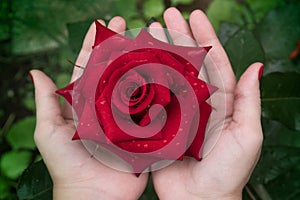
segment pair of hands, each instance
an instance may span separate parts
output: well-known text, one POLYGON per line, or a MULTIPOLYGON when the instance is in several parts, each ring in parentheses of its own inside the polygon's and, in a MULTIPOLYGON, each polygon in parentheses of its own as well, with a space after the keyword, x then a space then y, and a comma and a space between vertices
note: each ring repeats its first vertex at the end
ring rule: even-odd
MULTIPOLYGON (((225 104, 220 104, 219 109, 223 109, 225 113, 225 121, 218 141, 212 150, 201 162, 188 158, 183 161, 177 161, 165 168, 152 172, 152 176, 155 189, 160 199, 241 199, 242 190, 249 178, 251 173, 259 158, 263 138, 260 120, 260 104, 259 77, 262 67, 262 63, 255 63, 250 66, 237 83, 227 56, 205 14, 199 10, 193 11, 190 16, 190 27, 177 9, 169 8, 163 13, 167 28, 194 38, 200 46, 213 46, 204 63, 208 69, 208 77, 211 83, 219 88, 217 95, 225 95, 225 104), (224 78, 222 84, 214 78, 213 73, 209 69, 213 64, 224 78)), ((114 170, 102 164, 90 155, 79 141, 70 141, 76 129, 73 119, 70 106, 66 104, 61 108, 59 102, 59 98, 55 93, 57 87, 45 74, 37 70, 32 70, 31 74, 35 87, 37 115, 37 123, 34 136, 37 145, 44 159, 54 183, 54 199, 139 199, 147 184, 148 178, 148 173, 141 174, 138 178, 131 174, 114 170)), ((92 24, 86 36, 76 64, 80 66, 85 66, 92 50, 95 32, 95 28, 92 24)), ((109 22, 108 27, 116 32, 125 32, 126 25, 124 19, 120 17, 115 17, 109 22)), ((74 81, 82 73, 81 69, 75 68, 72 78, 74 81)), ((152 32, 154 36, 164 40, 165 36, 158 32, 152 32)), ((151 32, 151 28, 161 28, 161 24, 154 22, 149 27, 151 32)), ((174 44, 180 44, 180 38, 173 38, 174 44)))

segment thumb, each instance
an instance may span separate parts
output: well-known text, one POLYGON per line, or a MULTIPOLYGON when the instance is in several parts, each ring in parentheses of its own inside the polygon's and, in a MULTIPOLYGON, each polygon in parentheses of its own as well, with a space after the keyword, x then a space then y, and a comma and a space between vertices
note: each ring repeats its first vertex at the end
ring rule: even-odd
POLYGON ((58 89, 57 88, 50 78, 42 72, 38 70, 30 70, 30 75, 34 84, 35 90, 36 113, 37 121, 37 126, 47 122, 50 123, 57 123, 61 120, 63 120, 62 116, 61 115, 61 110, 59 102, 59 98, 57 94, 54 92, 58 89))
MULTIPOLYGON (((261 138, 262 134, 261 127, 261 118, 260 120, 261 112, 260 95, 259 82, 261 75, 263 71, 263 63, 254 63, 247 69, 241 77, 239 81, 235 90, 234 98, 233 119, 233 123, 239 127, 239 129, 243 129, 240 134, 249 134, 249 131, 254 133, 251 135, 261 138)), ((249 135, 246 136, 249 137, 249 135)))

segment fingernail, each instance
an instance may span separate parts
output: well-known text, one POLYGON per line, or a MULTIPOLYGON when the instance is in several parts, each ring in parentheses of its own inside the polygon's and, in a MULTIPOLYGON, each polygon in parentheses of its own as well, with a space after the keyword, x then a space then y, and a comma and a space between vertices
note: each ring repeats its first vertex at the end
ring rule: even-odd
POLYGON ((34 80, 32 75, 30 71, 29 73, 29 76, 32 82, 33 84, 34 82, 34 80))
POLYGON ((152 17, 148 20, 147 25, 148 26, 150 26, 152 23, 157 22, 157 19, 153 17, 152 17))
POLYGON ((262 65, 259 70, 258 75, 258 80, 261 80, 263 73, 264 69, 264 65, 262 65))

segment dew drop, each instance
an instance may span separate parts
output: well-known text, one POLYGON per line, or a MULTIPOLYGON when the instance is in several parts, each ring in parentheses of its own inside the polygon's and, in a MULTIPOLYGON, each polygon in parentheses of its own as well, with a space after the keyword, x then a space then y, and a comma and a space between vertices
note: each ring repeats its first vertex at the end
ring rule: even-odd
POLYGON ((193 83, 194 86, 197 86, 199 84, 197 83, 193 83))
POLYGON ((148 147, 148 144, 145 144, 143 145, 145 149, 146 148, 148 147))
POLYGON ((177 141, 176 145, 180 145, 179 141, 178 143, 177 141))
POLYGON ((140 147, 142 145, 138 143, 137 146, 138 147, 140 147))
POLYGON ((167 140, 163 140, 163 143, 167 143, 167 140))

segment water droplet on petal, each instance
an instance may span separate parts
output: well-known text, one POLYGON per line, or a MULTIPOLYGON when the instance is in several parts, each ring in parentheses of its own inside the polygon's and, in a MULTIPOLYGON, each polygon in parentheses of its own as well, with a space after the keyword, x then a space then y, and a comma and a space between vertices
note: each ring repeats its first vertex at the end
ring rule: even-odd
POLYGON ((148 146, 148 144, 144 144, 144 148, 147 148, 148 146))

